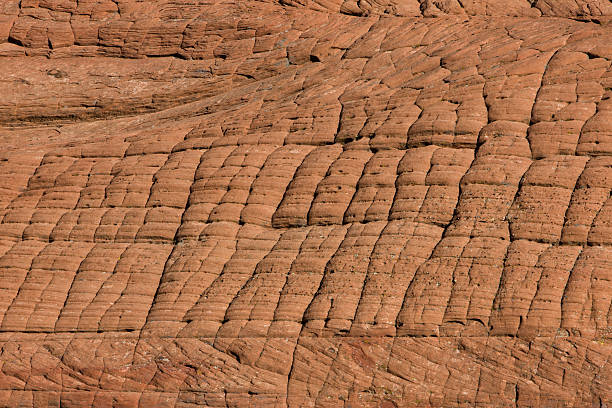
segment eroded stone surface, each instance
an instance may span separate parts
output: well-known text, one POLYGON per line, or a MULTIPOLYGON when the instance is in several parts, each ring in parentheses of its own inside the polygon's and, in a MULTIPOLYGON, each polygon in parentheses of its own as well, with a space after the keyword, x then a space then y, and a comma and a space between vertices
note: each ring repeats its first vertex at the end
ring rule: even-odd
POLYGON ((387 1, 236 2, 23 0, 5 2, 0 8, 0 351, 0 406, 549 406, 602 407, 612 404, 612 28, 608 1, 387 1))

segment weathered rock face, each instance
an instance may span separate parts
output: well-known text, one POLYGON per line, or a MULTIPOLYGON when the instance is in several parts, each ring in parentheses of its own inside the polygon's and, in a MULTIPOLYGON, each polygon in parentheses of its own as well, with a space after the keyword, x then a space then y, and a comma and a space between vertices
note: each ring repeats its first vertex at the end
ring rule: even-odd
POLYGON ((612 6, 608 0, 363 0, 265 1, 7 0, 0 9, 0 406, 68 407, 307 406, 452 406, 610 406, 612 402, 612 25, 612 6))

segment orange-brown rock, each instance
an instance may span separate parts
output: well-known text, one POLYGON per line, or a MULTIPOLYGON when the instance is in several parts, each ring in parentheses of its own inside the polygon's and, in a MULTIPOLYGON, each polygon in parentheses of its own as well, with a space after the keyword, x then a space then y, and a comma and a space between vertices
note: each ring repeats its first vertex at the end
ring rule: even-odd
POLYGON ((607 0, 267 0, 263 1, 119 0, 6 0, 0 8, 0 407, 243 407, 612 407, 612 4, 607 0))

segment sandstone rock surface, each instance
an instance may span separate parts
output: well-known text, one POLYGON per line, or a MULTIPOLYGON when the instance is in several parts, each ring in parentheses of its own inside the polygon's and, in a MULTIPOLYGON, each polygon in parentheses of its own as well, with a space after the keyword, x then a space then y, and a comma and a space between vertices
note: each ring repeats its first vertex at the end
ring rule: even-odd
POLYGON ((268 407, 604 407, 612 405, 612 4, 607 0, 268 0, 264 1, 120 0, 5 0, 0 5, 0 406, 13 407, 268 407))

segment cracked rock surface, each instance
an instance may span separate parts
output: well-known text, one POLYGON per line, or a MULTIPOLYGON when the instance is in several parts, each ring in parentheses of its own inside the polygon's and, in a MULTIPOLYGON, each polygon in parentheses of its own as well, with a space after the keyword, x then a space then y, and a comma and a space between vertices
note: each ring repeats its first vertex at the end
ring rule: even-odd
POLYGON ((608 0, 206 0, 6 0, 0 3, 0 407, 472 407, 612 407, 612 3, 608 0))

